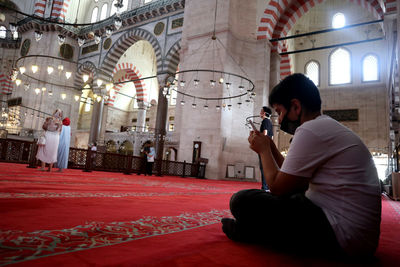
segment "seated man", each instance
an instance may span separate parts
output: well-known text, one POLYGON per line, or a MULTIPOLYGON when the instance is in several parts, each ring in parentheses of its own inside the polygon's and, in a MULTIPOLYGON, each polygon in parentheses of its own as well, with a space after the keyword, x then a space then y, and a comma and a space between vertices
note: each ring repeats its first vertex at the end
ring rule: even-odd
POLYGON ((281 130, 294 135, 286 158, 284 159, 270 138, 256 131, 251 133, 248 139, 251 149, 260 154, 264 175, 271 193, 256 189, 244 190, 233 195, 230 202, 230 208, 235 219, 226 218, 222 219, 222 229, 229 238, 238 241, 257 242, 275 247, 314 253, 323 253, 359 257, 372 256, 377 248, 380 232, 381 210, 380 187, 376 169, 370 152, 357 135, 335 120, 325 115, 321 115, 321 98, 317 87, 303 74, 294 74, 287 77, 274 88, 269 97, 269 104, 277 111, 281 130))

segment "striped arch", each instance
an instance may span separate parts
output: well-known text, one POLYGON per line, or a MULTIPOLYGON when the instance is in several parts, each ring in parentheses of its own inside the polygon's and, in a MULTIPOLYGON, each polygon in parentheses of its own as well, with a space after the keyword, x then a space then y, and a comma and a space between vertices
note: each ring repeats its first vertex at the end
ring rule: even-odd
POLYGON ((58 21, 65 21, 65 19, 68 9, 70 0, 55 0, 51 11, 51 19, 54 19, 58 21))
POLYGON ((385 3, 386 14, 387 13, 393 13, 391 12, 395 13, 397 11, 396 0, 386 0, 385 3))
POLYGON ((2 73, 0 73, 0 81, 1 93, 7 95, 11 94, 12 92, 13 87, 12 82, 10 78, 10 75, 6 75, 2 73))
MULTIPOLYGON (((124 82, 125 81, 136 80, 142 77, 142 76, 137 68, 130 63, 119 63, 115 68, 113 72, 113 74, 115 74, 119 71, 125 71, 125 75, 124 75, 117 80, 116 83, 124 82)), ((146 102, 147 100, 147 94, 146 85, 142 80, 138 80, 133 82, 135 86, 136 91, 137 101, 141 101, 146 102)), ((114 106, 115 100, 117 95, 120 91, 124 85, 125 84, 116 84, 113 89, 115 90, 115 91, 114 95, 106 102, 110 106, 114 106)))
POLYGON ((162 69, 162 57, 161 48, 158 42, 152 34, 145 30, 141 29, 133 29, 120 37, 113 45, 108 52, 103 61, 101 69, 105 71, 111 77, 116 66, 118 61, 125 51, 131 46, 135 43, 140 40, 148 40, 154 49, 157 61, 157 68, 158 74, 162 69))
POLYGON ((86 61, 78 66, 78 69, 75 74, 74 87, 75 87, 83 89, 83 81, 82 76, 85 74, 87 74, 91 77, 89 78, 95 79, 96 76, 97 78, 97 69, 93 63, 89 61, 86 61))
MULTIPOLYGON (((293 1, 290 3, 286 0, 271 0, 268 5, 261 19, 257 37, 258 40, 265 39, 279 38, 287 35, 290 30, 295 24, 298 19, 316 5, 323 2, 325 0, 311 0, 307 1, 305 0, 293 1)), ((370 12, 377 19, 383 18, 383 9, 377 0, 348 0, 348 1, 359 5, 370 12)), ((290 68, 291 70, 290 57, 287 55, 283 55, 281 59, 280 75, 281 79, 291 74, 290 68)), ((278 52, 287 51, 286 42, 275 42, 271 52, 278 52)))
POLYGON ((169 73, 175 73, 177 70, 178 66, 180 62, 180 56, 181 44, 181 40, 179 40, 171 47, 167 54, 165 58, 164 63, 163 69, 167 71, 169 73))
MULTIPOLYGON (((258 31, 257 39, 265 39, 278 38, 286 35, 300 17, 317 4, 321 3, 325 0, 310 0, 308 1, 304 0, 294 1, 290 5, 287 0, 271 0, 268 5, 261 19, 258 31)), ((366 9, 376 18, 379 19, 383 18, 383 10, 378 0, 347 0, 350 2, 357 4, 366 9)))
POLYGON ((34 6, 34 15, 36 16, 41 17, 43 18, 45 13, 46 5, 46 0, 36 0, 34 6))

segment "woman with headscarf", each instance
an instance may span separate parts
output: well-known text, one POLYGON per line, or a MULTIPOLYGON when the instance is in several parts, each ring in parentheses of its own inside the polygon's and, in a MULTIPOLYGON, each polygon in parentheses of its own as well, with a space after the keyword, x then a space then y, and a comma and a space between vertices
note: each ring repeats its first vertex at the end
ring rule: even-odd
POLYGON ((70 128, 70 119, 67 117, 63 119, 62 124, 62 128, 59 140, 58 150, 57 157, 57 167, 59 168, 58 172, 62 172, 62 170, 68 167, 69 150, 70 146, 71 129, 70 128))
POLYGON ((46 119, 42 126, 43 130, 45 131, 44 135, 45 139, 45 144, 39 145, 38 150, 36 157, 38 159, 41 161, 41 166, 40 170, 45 170, 45 164, 48 163, 49 167, 48 171, 51 171, 53 166, 54 162, 57 162, 57 151, 59 143, 59 136, 61 131, 62 125, 62 120, 63 113, 60 109, 56 109, 52 116, 47 118, 46 119))

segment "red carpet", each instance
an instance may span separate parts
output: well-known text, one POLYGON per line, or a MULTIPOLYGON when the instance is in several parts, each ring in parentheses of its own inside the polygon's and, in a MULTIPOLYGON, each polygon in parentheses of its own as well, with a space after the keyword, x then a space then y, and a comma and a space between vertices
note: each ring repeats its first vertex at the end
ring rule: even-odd
MULTIPOLYGON (((190 178, 125 175, 117 173, 96 172, 86 173, 79 170, 67 170, 63 173, 54 172, 50 173, 26 168, 26 165, 0 163, 0 265, 27 266, 222 266, 338 266, 338 262, 286 254, 258 246, 231 242, 221 231, 220 218, 230 216, 228 203, 232 193, 245 188, 259 188, 258 183, 203 180, 190 178)), ((383 197, 382 233, 379 248, 372 266, 393 266, 400 261, 400 204, 383 197)))

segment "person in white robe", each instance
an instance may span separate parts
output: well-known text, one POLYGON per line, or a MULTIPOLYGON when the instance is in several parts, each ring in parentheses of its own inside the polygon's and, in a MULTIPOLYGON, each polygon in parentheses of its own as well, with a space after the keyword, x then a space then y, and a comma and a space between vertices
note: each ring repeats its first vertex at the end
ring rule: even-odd
POLYGON ((70 144, 71 134, 70 121, 71 120, 67 117, 63 119, 62 124, 62 128, 59 140, 59 143, 57 157, 57 167, 60 169, 57 171, 61 172, 68 167, 68 163, 70 144))

